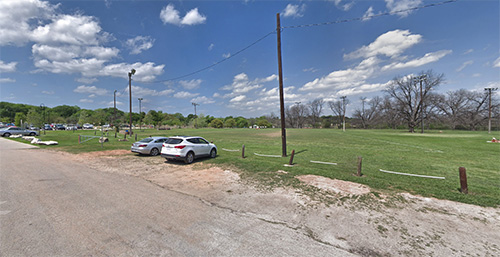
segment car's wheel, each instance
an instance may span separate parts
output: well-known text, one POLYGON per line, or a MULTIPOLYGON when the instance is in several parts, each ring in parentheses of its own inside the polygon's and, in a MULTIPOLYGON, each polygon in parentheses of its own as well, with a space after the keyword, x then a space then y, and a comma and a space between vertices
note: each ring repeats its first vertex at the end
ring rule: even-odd
POLYGON ((213 148, 210 153, 210 157, 213 158, 215 158, 217 154, 217 152, 215 148, 213 148))
POLYGON ((185 163, 187 164, 191 164, 194 160, 194 153, 192 152, 188 152, 185 159, 185 163))
POLYGON ((6 137, 10 137, 11 134, 9 133, 4 133, 4 135, 2 136, 6 137))
POLYGON ((157 148, 153 148, 150 152, 150 155, 153 156, 157 156, 159 154, 159 150, 157 148))
POLYGON ((36 133, 32 132, 28 135, 31 136, 36 136, 36 133))

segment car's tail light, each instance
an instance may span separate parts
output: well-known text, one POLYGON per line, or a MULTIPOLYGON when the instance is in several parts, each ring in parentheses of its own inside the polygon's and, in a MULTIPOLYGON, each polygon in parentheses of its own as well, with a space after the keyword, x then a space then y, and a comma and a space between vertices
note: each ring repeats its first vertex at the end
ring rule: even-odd
POLYGON ((176 146, 173 148, 182 149, 186 147, 186 145, 178 145, 180 146, 176 146))
POLYGON ((144 144, 142 144, 137 147, 146 147, 148 145, 144 144))

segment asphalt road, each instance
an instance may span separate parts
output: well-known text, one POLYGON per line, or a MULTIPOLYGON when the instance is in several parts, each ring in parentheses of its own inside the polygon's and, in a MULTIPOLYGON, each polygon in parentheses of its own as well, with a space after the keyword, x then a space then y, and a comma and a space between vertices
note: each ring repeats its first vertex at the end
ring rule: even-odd
POLYGON ((348 256, 352 254, 334 246, 319 241, 295 228, 266 221, 255 216, 219 207, 195 197, 166 189, 136 177, 102 172, 89 168, 83 163, 75 163, 61 155, 9 140, 0 137, 0 256, 152 256, 282 256, 286 255, 301 256, 348 256))

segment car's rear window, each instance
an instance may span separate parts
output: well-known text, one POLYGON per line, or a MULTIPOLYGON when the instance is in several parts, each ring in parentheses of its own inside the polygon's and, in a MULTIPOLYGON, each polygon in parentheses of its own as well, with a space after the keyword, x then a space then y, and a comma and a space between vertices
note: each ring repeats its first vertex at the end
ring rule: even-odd
POLYGON ((176 138, 170 138, 164 143, 169 144, 180 144, 183 140, 184 139, 176 138))
POLYGON ((148 143, 152 141, 154 139, 150 138, 146 138, 141 140, 138 142, 144 143, 148 143))

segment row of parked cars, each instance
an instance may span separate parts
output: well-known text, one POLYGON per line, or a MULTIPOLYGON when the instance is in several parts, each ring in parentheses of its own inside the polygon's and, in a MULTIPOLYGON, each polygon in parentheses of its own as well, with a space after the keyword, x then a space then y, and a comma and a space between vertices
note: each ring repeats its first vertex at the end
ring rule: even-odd
POLYGON ((160 155, 168 161, 174 161, 181 160, 188 164, 192 163, 197 158, 207 157, 214 158, 217 156, 217 149, 216 145, 201 137, 193 136, 176 136, 172 137, 149 137, 132 144, 131 151, 136 153, 155 156, 160 155))
POLYGON ((91 124, 84 124, 83 126, 77 125, 79 124, 74 125, 70 124, 66 125, 60 124, 45 124, 43 129, 46 130, 73 130, 90 129, 94 129, 94 126, 91 124))

